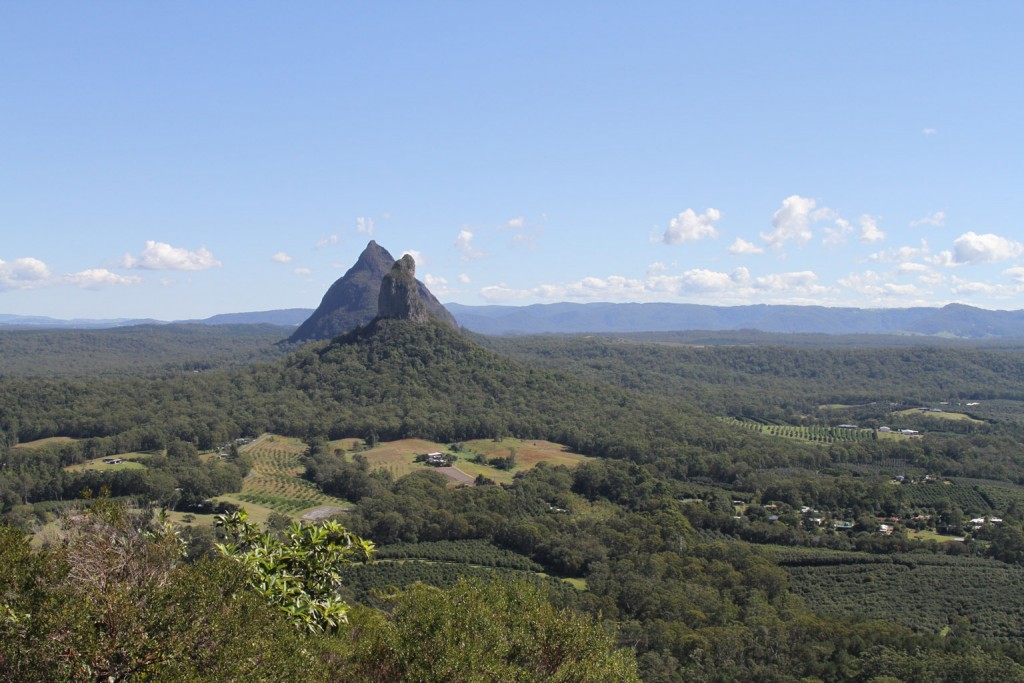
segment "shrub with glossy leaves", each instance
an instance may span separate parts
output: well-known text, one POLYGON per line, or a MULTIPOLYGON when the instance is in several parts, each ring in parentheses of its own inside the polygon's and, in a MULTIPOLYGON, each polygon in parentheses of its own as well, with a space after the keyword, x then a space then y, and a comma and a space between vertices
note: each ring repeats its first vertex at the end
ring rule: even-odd
POLYGON ((340 596, 341 568, 354 561, 371 561, 375 544, 348 531, 340 523, 328 521, 317 524, 294 524, 278 538, 247 521, 245 509, 217 517, 216 523, 232 539, 230 543, 216 545, 223 554, 238 561, 245 569, 250 587, 284 612, 294 624, 312 633, 336 630, 347 618, 348 606, 340 596))

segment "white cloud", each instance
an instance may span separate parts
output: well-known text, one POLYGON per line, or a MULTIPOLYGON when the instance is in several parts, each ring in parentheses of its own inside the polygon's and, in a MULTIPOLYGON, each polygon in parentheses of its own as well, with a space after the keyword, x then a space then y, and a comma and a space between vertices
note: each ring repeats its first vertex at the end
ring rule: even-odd
POLYGON ((1010 239, 993 234, 977 234, 973 232, 967 232, 954 241, 952 251, 945 251, 940 254, 939 263, 943 265, 958 265, 996 263, 1014 258, 1024 253, 1024 244, 1010 239))
MULTIPOLYGON (((339 241, 339 237, 336 233, 328 236, 323 236, 314 244, 315 248, 320 249, 337 244, 339 241)), ((372 222, 371 220, 370 229, 372 234, 372 222)), ((363 230, 359 230, 357 225, 357 231, 364 232, 363 230)))
POLYGON ((838 280, 839 284, 855 292, 859 295, 867 297, 874 302, 884 301, 888 299, 905 299, 909 297, 919 297, 925 294, 917 285, 910 283, 898 283, 890 281, 892 276, 869 270, 862 273, 852 273, 848 277, 838 280))
POLYGON ((680 282, 684 289, 693 290, 724 290, 730 288, 735 284, 729 274, 705 269, 692 269, 683 273, 680 279, 680 282))
POLYGON ((410 249, 402 252, 401 256, 410 255, 413 259, 417 268, 419 268, 428 264, 427 258, 419 251, 410 249))
POLYGON ((911 273, 918 273, 929 272, 931 271, 930 267, 924 264, 913 262, 905 262, 899 264, 897 268, 897 272, 902 274, 911 273))
POLYGON ((471 283, 471 279, 469 275, 465 273, 461 273, 458 277, 459 282, 463 284, 467 284, 471 283))
MULTIPOLYGON (((784 200, 781 208, 776 211, 772 219, 773 231, 769 233, 760 233, 761 238, 772 247, 781 248, 786 242, 793 240, 802 245, 811 239, 812 233, 810 228, 811 218, 811 213, 815 208, 816 204, 815 200, 793 195, 784 200)), ((815 216, 825 216, 826 214, 816 213, 815 216)))
POLYGON ((505 223, 505 227, 513 229, 522 229, 525 225, 525 221, 524 217, 520 216, 511 219, 505 223))
POLYGON ((222 265, 205 247, 201 247, 195 251, 174 247, 168 244, 147 239, 143 252, 137 257, 126 253, 122 259, 122 265, 126 268, 154 270, 172 270, 195 271, 218 267, 222 265))
POLYGON ((424 283, 436 297, 448 296, 457 292, 460 290, 448 286, 448 282, 447 278, 426 274, 423 279, 424 283))
POLYGON ((822 240, 822 244, 829 246, 835 246, 845 244, 847 240, 847 235, 853 231, 853 228, 846 219, 835 217, 835 225, 823 228, 825 236, 822 240))
POLYGON ((1001 274, 1020 284, 1024 284, 1024 267, 1018 266, 1004 270, 1001 274))
POLYGON ((665 263, 659 261, 651 263, 647 268, 646 273, 649 277, 658 273, 666 271, 668 267, 665 263))
POLYGON ((688 208, 672 219, 661 241, 667 244, 678 244, 683 242, 717 237, 718 233, 713 224, 722 218, 720 211, 714 208, 709 208, 702 214, 698 215, 692 209, 688 208))
POLYGON ((940 210, 916 220, 910 222, 910 227, 918 227, 924 225, 929 225, 939 227, 944 226, 945 216, 945 212, 940 210))
POLYGON ((502 284, 486 286, 480 289, 479 293, 481 297, 490 302, 495 303, 500 303, 518 300, 526 299, 537 295, 536 290, 527 290, 510 288, 502 282, 502 284))
POLYGON ((375 231, 374 219, 362 216, 356 218, 356 232, 372 236, 375 231))
POLYGON ((818 275, 812 271, 794 272, 771 274, 754 279, 754 285, 757 289, 776 292, 783 291, 794 291, 806 294, 826 293, 828 288, 817 284, 818 275))
POLYGON ((926 136, 929 136, 937 134, 938 132, 936 128, 928 127, 927 127, 922 130, 922 134, 926 136))
POLYGON ((933 270, 927 270, 917 277, 917 281, 929 287, 937 287, 945 284, 946 280, 946 276, 941 272, 933 270))
POLYGON ((312 273, 311 269, 304 267, 296 267, 293 272, 297 275, 304 276, 310 275, 312 273))
POLYGON ((864 243, 874 243, 885 239, 886 234, 877 227, 877 219, 867 214, 863 214, 859 220, 861 231, 860 240, 864 243))
POLYGON ((868 256, 868 261, 889 262, 906 262, 927 257, 930 253, 930 249, 926 240, 922 239, 920 247, 905 246, 894 249, 885 250, 874 253, 868 256))
POLYGON ((981 281, 972 281, 953 276, 950 292, 955 295, 978 295, 987 296, 992 298, 1005 299, 1012 297, 1019 297, 1024 291, 1024 282, 1018 280, 1011 284, 996 283, 981 281))
POLYGON ((45 263, 33 257, 17 258, 11 262, 0 261, 0 291, 18 289, 28 289, 45 285, 49 283, 51 274, 45 263))
POLYGON ((727 250, 730 254, 737 255, 750 255, 763 253, 764 249, 742 238, 738 237, 734 242, 727 250))
POLYGON ((1000 293, 1001 287, 987 282, 971 281, 955 277, 953 277, 953 283, 950 288, 950 292, 956 295, 972 294, 995 295, 1000 293))
POLYGON ((462 260, 476 260, 484 257, 485 253, 473 246, 474 233, 467 229, 461 229, 455 241, 455 246, 462 254, 462 260))
POLYGON ((293 257, 282 251, 280 251, 271 256, 271 260, 276 263, 282 264, 286 264, 292 262, 293 257))
POLYGON ((655 274, 643 279, 634 279, 621 276, 589 277, 567 284, 548 284, 526 289, 517 289, 501 284, 481 288, 480 295, 491 303, 513 302, 531 299, 554 301, 570 300, 581 301, 664 301, 668 297, 700 297, 705 303, 747 303, 755 299, 788 302, 820 302, 822 296, 831 292, 830 288, 820 284, 817 273, 806 271, 771 274, 754 278, 746 267, 739 267, 729 273, 700 268, 692 269, 677 275, 655 274))
POLYGON ((138 276, 122 276, 103 268, 89 269, 72 274, 64 276, 64 281, 80 288, 87 289, 95 289, 107 286, 121 286, 138 284, 142 282, 142 278, 138 276))

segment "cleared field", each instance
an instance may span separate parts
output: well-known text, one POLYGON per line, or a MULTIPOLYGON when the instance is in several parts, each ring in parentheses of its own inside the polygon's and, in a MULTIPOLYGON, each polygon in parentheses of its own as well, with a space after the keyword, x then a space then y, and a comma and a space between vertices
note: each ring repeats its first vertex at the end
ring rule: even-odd
POLYGON ((925 541, 932 540, 940 543, 963 542, 963 538, 950 535, 940 534, 934 531, 928 530, 907 530, 907 538, 925 541))
MULTIPOLYGON (((366 457, 372 469, 388 469, 396 479, 417 470, 428 469, 436 469, 423 463, 414 463, 415 455, 433 452, 450 452, 446 445, 420 439, 404 439, 392 442, 380 443, 372 449, 364 450, 361 454, 366 457)), ((339 442, 332 442, 332 446, 337 443, 342 447, 347 443, 352 443, 354 439, 343 439, 339 442)), ((459 469, 463 469, 463 462, 461 458, 456 463, 459 469)))
POLYGON ((50 437, 34 441, 19 443, 14 446, 15 449, 37 449, 63 445, 77 441, 77 439, 61 436, 50 437))
POLYGON ((524 440, 507 438, 500 441, 496 441, 489 439, 467 441, 464 445, 466 449, 475 453, 480 453, 488 457, 505 457, 510 455, 510 449, 515 448, 517 470, 529 470, 540 462, 546 462, 552 465, 564 465, 572 467, 594 458, 571 452, 564 445, 542 440, 524 440))
MULTIPOLYGON (((562 445, 542 440, 523 440, 508 438, 500 441, 485 439, 464 442, 462 451, 454 454, 458 457, 454 465, 457 470, 474 480, 480 474, 498 483, 510 483, 516 472, 527 471, 540 462, 573 467, 592 458, 571 452, 562 445), (516 467, 511 470, 500 470, 493 467, 472 462, 475 455, 482 455, 488 458, 509 457, 512 448, 516 452, 516 467)), ((453 453, 449 445, 420 439, 404 439, 396 441, 383 443, 361 452, 367 459, 372 469, 388 469, 396 479, 418 470, 427 469, 437 469, 423 463, 414 462, 416 455, 433 452, 453 453)), ((330 447, 344 449, 351 452, 357 444, 363 443, 360 439, 344 438, 330 443, 330 447)), ((453 485, 459 484, 462 477, 453 477, 453 485)))
POLYGON ((300 478, 304 468, 301 459, 307 447, 300 439, 273 435, 264 435, 253 442, 242 447, 241 452, 248 454, 252 460, 252 469, 243 482, 243 487, 240 493, 222 496, 217 499, 245 506, 255 521, 264 521, 257 518, 257 508, 282 513, 297 518, 310 509, 325 506, 349 507, 346 501, 324 494, 313 484, 300 478))
POLYGON ((894 416, 920 416, 922 415, 936 419, 956 421, 965 421, 980 424, 986 424, 985 420, 980 420, 972 417, 964 413, 943 411, 939 412, 935 412, 927 409, 917 408, 913 408, 893 413, 894 416))
POLYGON ((103 462, 103 458, 98 458, 66 467, 64 469, 69 472, 89 470, 108 471, 114 471, 132 469, 144 469, 145 465, 139 461, 151 457, 150 453, 133 452, 103 457, 107 458, 116 458, 125 461, 117 464, 107 464, 103 462))

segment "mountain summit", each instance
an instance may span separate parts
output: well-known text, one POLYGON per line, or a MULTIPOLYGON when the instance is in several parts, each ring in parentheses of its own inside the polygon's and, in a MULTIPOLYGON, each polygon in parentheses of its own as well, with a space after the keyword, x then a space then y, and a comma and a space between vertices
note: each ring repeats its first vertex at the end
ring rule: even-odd
POLYGON ((420 295, 415 274, 415 263, 413 257, 407 254, 395 263, 389 273, 385 275, 381 283, 378 301, 378 317, 385 318, 405 319, 414 322, 426 322, 430 317, 423 299, 420 295))
MULTIPOLYGON (((384 306, 397 305, 398 289, 404 288, 408 310, 422 311, 424 316, 431 315, 456 328, 455 320, 439 301, 431 294, 424 284, 414 279, 415 265, 412 256, 406 255, 398 263, 405 263, 400 274, 391 275, 396 262, 388 251, 371 240, 352 267, 328 289, 319 306, 312 314, 289 338, 290 342, 305 342, 332 338, 368 323, 378 316, 378 306, 381 302, 382 282, 390 276, 389 293, 385 295, 384 306), (413 291, 419 304, 411 303, 413 291)), ((408 317, 394 314, 392 308, 381 314, 390 317, 408 317)))

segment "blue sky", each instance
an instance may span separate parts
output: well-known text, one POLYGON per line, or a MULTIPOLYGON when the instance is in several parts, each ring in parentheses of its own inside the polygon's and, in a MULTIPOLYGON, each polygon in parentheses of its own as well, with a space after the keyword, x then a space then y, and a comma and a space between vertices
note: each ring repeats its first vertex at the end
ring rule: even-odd
POLYGON ((662 301, 718 304, 783 303, 893 307, 961 302, 987 308, 1024 309, 1024 42, 1024 4, 927 2, 613 3, 537 2, 247 3, 7 2, 0 12, 0 312, 71 317, 193 318, 226 312, 314 306, 372 238, 397 255, 413 252, 419 277, 445 302, 523 304, 563 301, 662 301))

